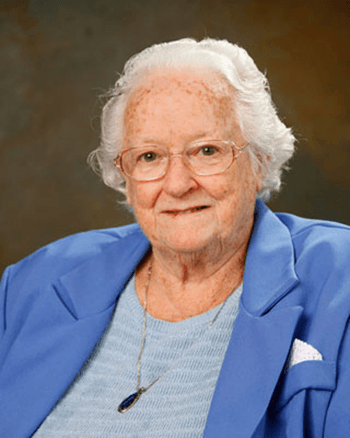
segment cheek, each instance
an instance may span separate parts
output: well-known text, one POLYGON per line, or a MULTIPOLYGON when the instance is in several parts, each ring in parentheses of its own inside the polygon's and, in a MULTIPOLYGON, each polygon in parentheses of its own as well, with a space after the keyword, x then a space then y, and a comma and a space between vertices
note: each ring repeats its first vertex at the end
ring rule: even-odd
POLYGON ((134 211, 148 209, 154 207, 157 198, 157 194, 159 190, 151 183, 143 183, 131 181, 130 180, 126 182, 126 193, 127 203, 132 207, 134 211))
POLYGON ((238 189, 241 183, 237 175, 231 174, 223 175, 212 176, 210 180, 206 182, 203 186, 208 194, 213 198, 218 201, 231 201, 238 196, 239 191, 238 189))
POLYGON ((223 181, 217 181, 217 184, 213 183, 208 190, 213 198, 217 199, 220 218, 217 219, 226 223, 235 220, 242 216, 244 217, 254 209, 256 196, 256 183, 255 178, 251 175, 243 171, 229 176, 223 181))

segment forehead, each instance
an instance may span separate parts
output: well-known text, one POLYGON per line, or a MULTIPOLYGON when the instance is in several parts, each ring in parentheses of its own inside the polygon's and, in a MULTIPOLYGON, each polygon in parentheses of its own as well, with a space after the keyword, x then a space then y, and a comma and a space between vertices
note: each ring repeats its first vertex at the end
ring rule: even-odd
POLYGON ((228 83, 228 81, 214 72, 210 73, 203 71, 184 71, 175 72, 169 71, 156 72, 145 78, 141 81, 136 89, 129 99, 129 103, 140 101, 151 93, 153 96, 166 95, 175 92, 183 92, 188 94, 195 95, 213 104, 223 99, 229 99, 233 91, 233 86, 228 83))
MULTIPOLYGON (((128 102, 124 116, 124 123, 126 128, 130 129, 131 125, 149 122, 151 117, 154 117, 157 110, 162 113, 163 118, 166 117, 167 109, 169 109, 169 116, 175 104, 178 109, 182 109, 184 114, 190 109, 185 107, 190 103, 191 109, 191 115, 195 117, 206 110, 218 120, 227 121, 227 119, 232 117, 234 111, 233 100, 234 90, 233 86, 229 84, 227 80, 221 77, 216 73, 184 71, 176 72, 163 72, 155 73, 142 80, 136 89, 131 95, 128 102)), ((172 115, 174 118, 174 111, 172 115)))

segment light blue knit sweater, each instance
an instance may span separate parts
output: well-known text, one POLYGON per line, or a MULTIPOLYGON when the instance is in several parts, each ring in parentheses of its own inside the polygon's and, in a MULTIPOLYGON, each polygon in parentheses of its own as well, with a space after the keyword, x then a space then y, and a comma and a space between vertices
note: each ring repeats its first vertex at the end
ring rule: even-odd
POLYGON ((218 311, 218 307, 204 314, 176 323, 171 323, 155 319, 147 315, 146 341, 141 363, 141 386, 146 387, 164 371, 168 370, 139 400, 130 410, 120 414, 117 409, 120 402, 129 395, 135 392, 137 383, 137 361, 141 346, 142 334, 143 309, 136 295, 133 277, 119 299, 111 322, 93 353, 75 380, 50 414, 33 436, 37 438, 110 438, 120 437, 127 438, 135 437, 152 438, 197 438, 202 436, 216 383, 238 311, 239 300, 242 290, 242 286, 229 298, 214 325, 210 329, 209 324, 218 311))

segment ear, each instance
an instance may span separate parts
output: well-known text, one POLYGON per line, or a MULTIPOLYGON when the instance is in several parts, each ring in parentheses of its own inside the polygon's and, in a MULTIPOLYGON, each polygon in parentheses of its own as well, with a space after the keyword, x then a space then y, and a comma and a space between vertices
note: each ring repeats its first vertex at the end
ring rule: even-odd
POLYGON ((258 163, 257 168, 255 172, 256 176, 256 191, 257 193, 261 191, 263 183, 264 175, 264 169, 266 166, 266 161, 267 163, 270 159, 269 155, 265 158, 265 162, 260 154, 258 154, 257 157, 258 163))
POLYGON ((260 170, 258 174, 257 173, 256 182, 256 193, 259 193, 261 191, 262 187, 262 179, 263 179, 261 175, 261 174, 260 170))

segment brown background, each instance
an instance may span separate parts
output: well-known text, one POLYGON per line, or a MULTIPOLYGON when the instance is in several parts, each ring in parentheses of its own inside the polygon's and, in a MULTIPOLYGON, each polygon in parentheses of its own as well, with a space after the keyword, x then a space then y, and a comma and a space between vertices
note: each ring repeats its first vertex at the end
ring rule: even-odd
POLYGON ((350 192, 349 113, 350 1, 307 1, 279 2, 275 0, 244 1, 222 0, 107 0, 98 1, 60 0, 11 1, 2 0, 0 7, 0 59, 1 65, 0 156, 1 200, 0 229, 0 270, 47 243, 71 233, 89 229, 116 226, 133 220, 122 207, 117 206, 115 193, 101 184, 86 165, 86 155, 97 146, 99 137, 99 114, 103 101, 98 97, 112 85, 127 59, 133 54, 154 43, 190 36, 201 38, 206 36, 226 38, 243 46, 252 56, 261 70, 267 72, 274 100, 286 124, 293 127, 299 141, 297 157, 291 162, 292 172, 285 176, 284 190, 270 205, 276 211, 286 211, 305 216, 340 221, 350 224, 349 196, 350 192))

